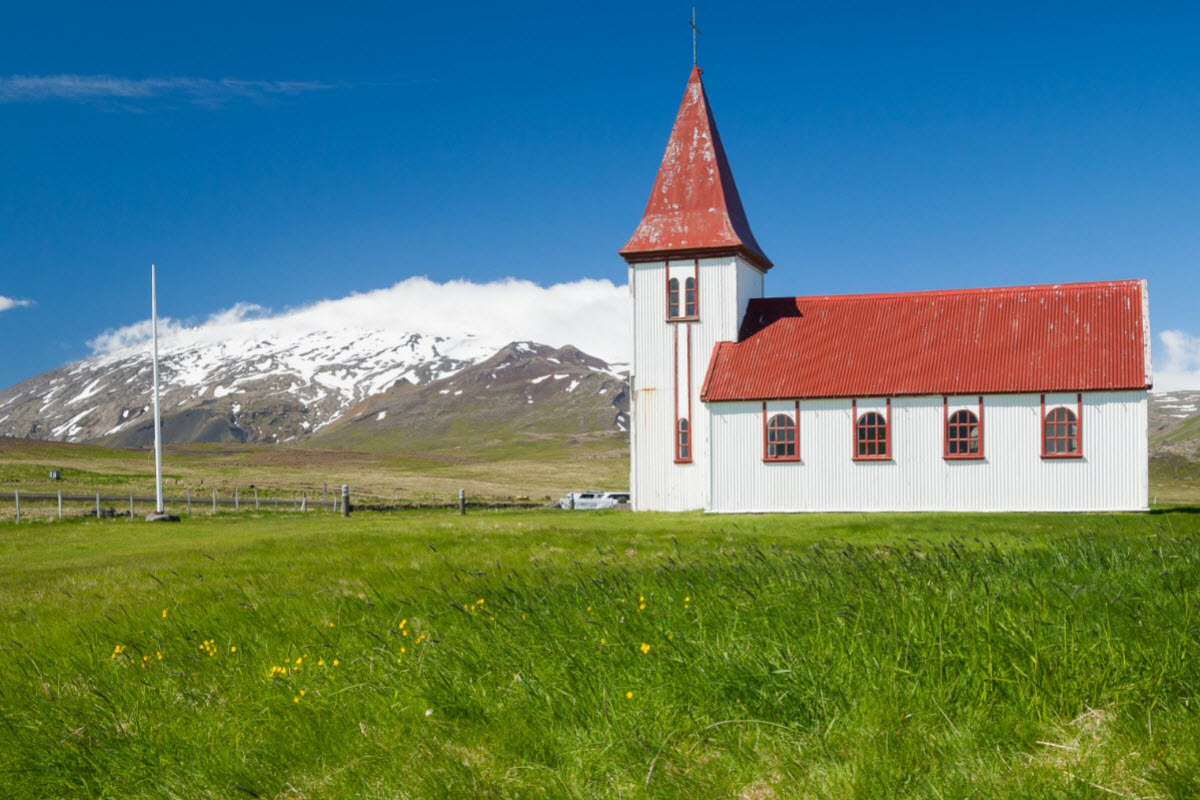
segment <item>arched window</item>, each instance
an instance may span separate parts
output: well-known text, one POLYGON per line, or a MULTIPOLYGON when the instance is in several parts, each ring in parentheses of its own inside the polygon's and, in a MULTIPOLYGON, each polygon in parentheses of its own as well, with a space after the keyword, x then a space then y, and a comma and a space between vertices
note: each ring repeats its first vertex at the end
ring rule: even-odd
POLYGON ((797 456, 797 429, 796 422, 789 414, 780 413, 770 417, 766 424, 766 448, 765 459, 770 460, 794 460, 797 456))
POLYGON ((695 317, 697 314, 697 300, 696 279, 693 277, 688 277, 685 281, 684 287, 685 287, 684 305, 685 309, 684 315, 688 317, 695 317))
POLYGON ((690 448, 690 436, 689 421, 685 418, 678 419, 676 437, 676 461, 685 462, 691 461, 690 448))
POLYGON ((1077 418, 1075 413, 1064 407, 1057 407, 1045 414, 1043 451, 1045 456, 1073 456, 1079 454, 1079 443, 1077 418))
POLYGON ((855 459, 890 459, 890 438, 888 428, 888 420, 882 414, 872 411, 858 417, 856 425, 856 442, 855 459))
POLYGON ((949 416, 946 432, 947 457, 962 457, 979 456, 981 452, 980 427, 979 420, 975 413, 967 410, 959 410, 949 416))
POLYGON ((668 283, 668 305, 667 314, 668 318, 677 318, 680 316, 679 311, 680 306, 679 287, 679 282, 677 278, 671 278, 668 283))

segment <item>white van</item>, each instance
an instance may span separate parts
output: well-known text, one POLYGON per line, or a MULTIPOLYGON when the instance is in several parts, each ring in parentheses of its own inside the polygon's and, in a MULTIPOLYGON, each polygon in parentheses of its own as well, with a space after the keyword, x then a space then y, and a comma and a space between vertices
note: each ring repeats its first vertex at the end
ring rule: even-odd
POLYGON ((628 505, 630 500, 630 492, 617 492, 587 491, 589 492, 573 493, 569 494, 560 500, 560 507, 564 509, 587 510, 615 508, 619 505, 628 505))

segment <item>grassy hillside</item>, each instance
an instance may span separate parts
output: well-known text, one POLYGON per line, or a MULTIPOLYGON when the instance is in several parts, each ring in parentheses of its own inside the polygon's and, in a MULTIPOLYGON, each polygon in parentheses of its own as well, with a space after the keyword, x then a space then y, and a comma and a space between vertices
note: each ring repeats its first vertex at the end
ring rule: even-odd
MULTIPOLYGON (((267 445, 191 445, 166 447, 164 466, 168 495, 181 495, 190 490, 198 497, 215 489, 227 497, 236 485, 244 496, 249 486, 258 486, 265 497, 277 494, 289 499, 293 492, 308 492, 310 497, 321 493, 323 484, 333 487, 348 483, 359 500, 451 500, 462 487, 474 498, 558 497, 568 491, 584 488, 622 489, 628 486, 628 447, 614 439, 597 443, 550 441, 541 445, 515 444, 504 453, 494 447, 485 457, 453 458, 435 451, 400 454, 267 445)), ((153 494, 153 455, 144 451, 0 438, 0 494, 13 491, 82 493, 95 492, 153 494), (47 477, 51 469, 63 469, 63 481, 55 482, 47 477)))
POLYGON ((0 777, 0 785, 19 797, 344 798, 443 797, 1048 798, 1185 798, 1200 795, 1200 642, 1194 588, 1200 581, 1200 516, 1180 512, 1144 515, 836 515, 744 518, 608 513, 516 513, 372 515, 201 519, 167 527, 115 521, 0 526, 0 777))

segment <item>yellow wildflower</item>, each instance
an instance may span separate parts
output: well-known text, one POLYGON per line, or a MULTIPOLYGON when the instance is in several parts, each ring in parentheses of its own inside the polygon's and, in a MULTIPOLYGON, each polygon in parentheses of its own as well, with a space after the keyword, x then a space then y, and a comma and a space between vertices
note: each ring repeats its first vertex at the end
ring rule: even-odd
POLYGON ((401 620, 398 627, 402 629, 406 626, 407 620, 406 618, 401 620))
POLYGON ((638 612, 640 612, 646 608, 646 604, 644 603, 640 603, 638 607, 638 612))
POLYGON ((633 692, 631 691, 627 691, 625 695, 626 699, 632 699, 633 697, 633 692))
POLYGON ((332 663, 335 667, 339 665, 339 663, 340 663, 338 659, 334 659, 332 663))
POLYGON ((167 618, 168 614, 168 609, 164 608, 161 614, 162 618, 167 618))
POLYGON ((306 691, 305 689, 301 689, 298 693, 302 696, 306 695, 306 691))
POLYGON ((600 644, 602 645, 606 645, 606 639, 602 637, 600 640, 600 644))
POLYGON ((648 654, 651 648, 651 646, 647 643, 641 643, 640 649, 643 654, 648 654))
POLYGON ((236 653, 237 651, 237 647, 235 646, 231 646, 230 648, 230 652, 232 653, 236 653))
POLYGON ((163 659, 163 655, 160 651, 156 651, 156 656, 157 660, 161 660, 163 659))
POLYGON ((296 696, 293 698, 293 702, 298 704, 300 699, 299 696, 296 696))
POLYGON ((407 637, 408 635, 408 630, 403 630, 401 635, 407 637))
POLYGON ((322 659, 321 658, 318 662, 318 666, 324 666, 325 664, 324 660, 322 659))
POLYGON ((402 647, 400 649, 400 653, 402 654, 406 652, 406 648, 402 647))
POLYGON ((331 620, 328 624, 329 627, 331 628, 335 627, 335 623, 332 621, 331 620))

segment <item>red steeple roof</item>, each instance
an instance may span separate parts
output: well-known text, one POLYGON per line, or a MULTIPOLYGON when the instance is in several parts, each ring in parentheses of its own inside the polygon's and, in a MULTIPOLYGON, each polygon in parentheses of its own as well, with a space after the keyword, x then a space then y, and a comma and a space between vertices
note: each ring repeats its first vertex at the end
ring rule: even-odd
POLYGON ((707 256, 738 254, 764 271, 772 266, 751 232, 717 129, 701 79, 701 69, 693 67, 676 120, 642 220, 634 234, 619 252, 629 261, 661 260, 668 257, 707 256))

